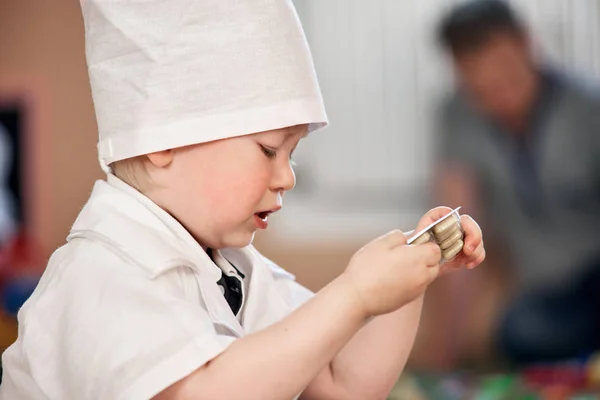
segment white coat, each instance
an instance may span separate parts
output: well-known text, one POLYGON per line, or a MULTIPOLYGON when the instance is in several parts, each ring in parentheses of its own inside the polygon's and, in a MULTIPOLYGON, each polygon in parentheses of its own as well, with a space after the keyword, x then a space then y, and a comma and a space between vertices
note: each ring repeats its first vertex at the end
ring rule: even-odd
POLYGON ((2 356, 4 372, 0 393, 1 400, 41 399, 80 400, 90 399, 123 400, 149 399, 170 385, 188 375, 222 352, 235 340, 266 327, 284 317, 313 294, 295 282, 292 276, 262 256, 252 247, 221 250, 222 255, 244 272, 249 282, 241 322, 235 317, 216 283, 221 272, 181 224, 148 199, 110 174, 108 180, 97 182, 90 198, 72 227, 67 244, 54 253, 35 292, 19 312, 19 335, 17 340, 2 356))

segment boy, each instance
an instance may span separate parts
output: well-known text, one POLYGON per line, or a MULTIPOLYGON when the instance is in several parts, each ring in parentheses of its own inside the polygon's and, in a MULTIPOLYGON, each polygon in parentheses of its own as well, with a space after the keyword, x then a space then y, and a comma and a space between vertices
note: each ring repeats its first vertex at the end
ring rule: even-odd
MULTIPOLYGON (((301 138, 327 122, 308 47, 290 0, 230 0, 174 1, 89 0, 82 3, 86 28, 87 56, 100 134, 99 157, 109 177, 97 183, 89 200, 73 226, 66 245, 54 254, 36 291, 21 311, 19 340, 2 356, 5 368, 1 399, 291 399, 300 394, 307 399, 384 399, 401 372, 416 332, 423 290, 438 274, 440 253, 436 245, 406 246, 406 235, 395 231, 362 248, 351 260, 346 272, 314 296, 250 246, 255 230, 267 228, 269 215, 282 207, 282 196, 295 185, 289 159, 301 138)), ((463 216, 467 250, 459 261, 473 267, 484 259, 480 229, 471 219, 463 216)), ((419 228, 447 212, 446 208, 434 209, 419 222, 419 228)))

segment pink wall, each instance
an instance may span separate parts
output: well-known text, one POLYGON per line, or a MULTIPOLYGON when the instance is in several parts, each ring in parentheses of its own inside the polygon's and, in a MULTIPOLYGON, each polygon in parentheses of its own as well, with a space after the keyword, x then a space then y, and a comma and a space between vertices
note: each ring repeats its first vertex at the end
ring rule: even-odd
POLYGON ((2 2, 0 9, 0 101, 9 101, 17 96, 25 96, 32 111, 28 132, 31 147, 30 162, 26 167, 30 178, 27 207, 34 232, 46 255, 63 243, 69 228, 90 190, 93 181, 102 175, 95 158, 96 128, 84 57, 83 25, 78 0, 56 0, 48 1, 20 0, 2 2))

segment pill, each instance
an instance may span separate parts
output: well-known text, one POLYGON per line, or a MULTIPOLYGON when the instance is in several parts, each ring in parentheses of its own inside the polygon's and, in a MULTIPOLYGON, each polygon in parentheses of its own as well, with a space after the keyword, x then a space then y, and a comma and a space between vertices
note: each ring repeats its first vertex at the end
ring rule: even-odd
POLYGON ((455 234, 456 232, 460 232, 461 231, 460 227, 456 222, 455 224, 451 226, 444 231, 440 232, 439 234, 435 234, 435 239, 440 243, 444 241, 455 234))
POLYGON ((463 237, 462 231, 458 230, 456 230, 452 235, 443 241, 439 245, 442 250, 445 250, 451 248, 453 244, 459 240, 461 240, 463 237))
POLYGON ((433 227, 433 230, 434 234, 440 234, 440 233, 445 231, 453 225, 458 223, 457 217, 453 215, 442 221, 433 227))
POLYGON ((415 240, 411 243, 417 245, 426 243, 430 241, 431 239, 431 235, 429 232, 425 232, 415 240))
POLYGON ((447 261, 451 260, 459 254, 462 249, 464 245, 464 243, 462 240, 458 240, 453 246, 447 249, 442 252, 442 258, 447 261))

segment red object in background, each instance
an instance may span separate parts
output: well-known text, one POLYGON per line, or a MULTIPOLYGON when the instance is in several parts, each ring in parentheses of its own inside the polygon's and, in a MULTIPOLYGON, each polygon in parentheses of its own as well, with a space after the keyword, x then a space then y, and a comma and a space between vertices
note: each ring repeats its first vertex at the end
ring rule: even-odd
POLYGON ((541 390, 541 395, 543 400, 570 400, 572 395, 574 394, 574 390, 568 386, 564 385, 554 385, 541 390))
POLYGON ((40 248, 32 238, 22 229, 8 241, 5 242, 0 248, 0 309, 3 315, 16 318, 19 311, 24 304, 34 291, 37 286, 45 265, 40 248))
POLYGON ((40 247, 25 230, 20 230, 15 234, 11 240, 3 245, 0 249, 0 287, 8 280, 12 279, 18 276, 41 276, 45 266, 45 261, 40 247))
POLYGON ((548 398, 560 398, 565 393, 579 390, 585 388, 587 384, 587 375, 585 367, 574 363, 572 364, 537 366, 528 368, 524 370, 522 375, 525 382, 530 386, 536 388, 541 388, 544 392, 548 392, 548 398))

